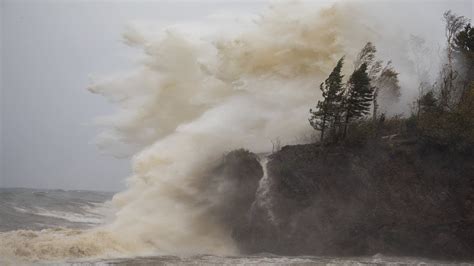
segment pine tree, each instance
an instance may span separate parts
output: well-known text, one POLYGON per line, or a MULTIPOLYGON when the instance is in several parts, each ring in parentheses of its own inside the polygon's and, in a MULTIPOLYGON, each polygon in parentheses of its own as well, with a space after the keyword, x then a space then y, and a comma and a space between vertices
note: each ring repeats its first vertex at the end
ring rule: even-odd
POLYGON ((474 80, 474 27, 470 27, 472 26, 469 22, 464 28, 464 29, 457 34, 454 39, 453 46, 458 61, 457 63, 461 66, 457 69, 460 73, 462 85, 462 90, 460 94, 462 99, 469 90, 470 85, 474 80))
POLYGON ((322 144, 323 143, 326 130, 332 125, 334 125, 334 121, 337 121, 340 111, 343 96, 342 77, 341 72, 343 65, 344 58, 341 58, 329 76, 324 82, 320 84, 320 90, 322 91, 322 95, 323 99, 317 102, 316 110, 310 109, 311 116, 309 120, 311 126, 316 130, 321 130, 320 140, 322 144))
POLYGON ((429 91, 421 97, 420 102, 420 107, 422 112, 425 113, 432 113, 436 112, 437 108, 437 100, 433 91, 429 91))
POLYGON ((345 115, 344 128, 343 137, 345 137, 347 133, 347 127, 350 122, 355 119, 360 118, 368 114, 370 110, 371 103, 373 98, 373 93, 374 89, 371 85, 369 76, 367 72, 367 63, 363 63, 359 68, 354 71, 349 80, 347 86, 347 90, 345 99, 344 103, 345 115))
POLYGON ((378 97, 381 92, 391 100, 397 100, 400 96, 400 88, 398 78, 398 74, 392 66, 390 61, 383 67, 383 60, 376 60, 376 56, 377 48, 370 42, 368 42, 359 53, 354 63, 356 69, 360 67, 364 62, 367 66, 367 72, 370 79, 370 83, 374 90, 373 101, 373 120, 375 124, 377 120, 377 113, 379 108, 378 97))
POLYGON ((454 50, 454 51, 459 53, 464 54, 471 59, 474 59, 474 54, 473 56, 474 50, 474 29, 469 22, 464 28, 462 31, 458 32, 454 39, 454 41, 452 45, 454 50))

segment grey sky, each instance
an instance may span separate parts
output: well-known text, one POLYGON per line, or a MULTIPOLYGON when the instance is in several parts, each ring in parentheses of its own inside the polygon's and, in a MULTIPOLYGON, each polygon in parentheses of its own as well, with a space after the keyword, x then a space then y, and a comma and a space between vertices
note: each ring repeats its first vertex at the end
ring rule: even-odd
POLYGON ((197 20, 221 9, 226 9, 247 11, 261 8, 264 4, 248 1, 218 3, 206 1, 54 1, 32 0, 28 1, 1 0, 1 65, 2 69, 1 92, 1 135, 2 139, 1 158, 0 186, 15 186, 39 188, 118 190, 123 188, 123 181, 130 173, 129 159, 117 159, 101 154, 94 144, 97 129, 89 125, 95 116, 112 113, 114 109, 99 96, 89 93, 86 89, 89 84, 89 76, 99 77, 133 67, 133 55, 139 52, 122 44, 121 34, 129 20, 158 20, 164 24, 185 20, 197 20))
MULTIPOLYGON (((133 20, 157 20, 164 25, 179 21, 198 20, 218 11, 227 10, 238 12, 256 13, 266 5, 261 1, 106 1, 58 1, 31 0, 27 1, 1 0, 0 23, 1 67, 0 71, 1 119, 0 186, 15 186, 39 188, 118 190, 124 188, 123 181, 130 173, 129 159, 117 159, 101 154, 93 142, 98 130, 89 125, 95 116, 113 113, 114 109, 99 96, 91 94, 86 90, 90 75, 98 77, 133 68, 134 56, 139 52, 123 44, 121 36, 127 22, 133 20)), ((472 1, 456 1, 456 9, 466 15, 472 17, 472 1), (469 8, 463 12, 464 6, 469 8)), ((441 12, 450 2, 446 1, 438 6, 441 12)), ((405 1, 406 8, 410 8, 412 1, 405 1)))

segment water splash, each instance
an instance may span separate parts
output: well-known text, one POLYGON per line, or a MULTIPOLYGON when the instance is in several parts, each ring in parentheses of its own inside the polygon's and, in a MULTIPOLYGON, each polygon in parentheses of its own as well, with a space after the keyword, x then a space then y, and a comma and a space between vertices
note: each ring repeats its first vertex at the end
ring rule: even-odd
POLYGON ((272 199, 270 194, 271 188, 271 179, 269 178, 267 165, 269 160, 267 157, 263 157, 260 162, 263 170, 263 176, 260 180, 256 195, 256 199, 255 204, 261 209, 265 212, 270 222, 275 225, 279 224, 273 211, 273 207, 272 199))
MULTIPOLYGON (((102 144, 121 153, 139 151, 133 158, 133 175, 127 179, 128 189, 114 197, 112 202, 117 208, 114 221, 97 229, 83 231, 62 229, 37 232, 19 231, 0 234, 0 256, 45 260, 81 257, 108 257, 147 254, 234 254, 238 252, 229 232, 219 221, 208 212, 210 205, 208 198, 199 188, 203 187, 203 176, 224 153, 237 148, 246 148, 258 153, 271 150, 270 139, 279 139, 284 143, 291 143, 296 136, 306 135, 311 130, 307 124, 308 109, 315 104, 317 91, 315 87, 327 74, 343 54, 349 61, 363 44, 372 37, 372 32, 362 25, 353 23, 357 17, 356 9, 347 4, 339 4, 319 10, 305 4, 291 2, 273 6, 243 32, 203 38, 188 35, 186 29, 170 28, 157 39, 147 36, 138 30, 127 33, 128 43, 142 48, 146 57, 141 67, 132 73, 95 84, 89 90, 102 95, 118 105, 119 114, 99 120, 110 129, 101 134, 102 144)), ((267 206, 267 177, 262 180, 258 195, 260 204, 267 206)))

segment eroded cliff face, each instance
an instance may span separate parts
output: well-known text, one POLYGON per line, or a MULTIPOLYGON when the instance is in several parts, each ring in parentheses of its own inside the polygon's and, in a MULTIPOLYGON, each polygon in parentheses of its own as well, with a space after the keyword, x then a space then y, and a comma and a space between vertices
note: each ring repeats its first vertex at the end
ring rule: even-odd
POLYGON ((401 141, 391 141, 367 146, 363 148, 321 147, 314 145, 287 146, 270 156, 266 169, 257 166, 257 156, 241 151, 239 156, 227 156, 219 171, 226 173, 222 178, 232 180, 234 188, 226 193, 225 212, 219 211, 232 232, 232 236, 243 253, 267 252, 297 255, 305 254, 342 256, 382 254, 461 259, 474 258, 474 157, 450 154, 435 149, 422 149, 415 142, 401 141), (268 174, 266 204, 259 203, 262 199, 256 197, 265 169, 268 174))
POLYGON ((211 215, 216 218, 219 222, 224 224, 228 231, 232 231, 244 224, 250 219, 249 215, 255 200, 259 182, 263 175, 263 170, 259 161, 259 157, 253 153, 243 150, 235 150, 225 155, 219 163, 212 169, 199 189, 208 195, 208 199, 212 202, 211 215))

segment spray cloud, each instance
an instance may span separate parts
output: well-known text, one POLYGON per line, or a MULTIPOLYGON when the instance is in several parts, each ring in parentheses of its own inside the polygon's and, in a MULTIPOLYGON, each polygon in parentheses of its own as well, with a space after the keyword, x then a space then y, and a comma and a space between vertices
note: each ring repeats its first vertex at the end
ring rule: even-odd
MULTIPOLYGON (((156 37, 133 27, 124 35, 129 44, 144 50, 145 58, 140 68, 126 75, 94 84, 89 91, 105 96, 119 106, 119 114, 99 120, 109 128, 101 136, 101 146, 111 146, 118 153, 137 152, 133 157, 133 175, 127 179, 128 189, 114 197, 113 203, 117 209, 114 219, 107 225, 89 231, 53 230, 38 232, 11 232, 2 234, 0 242, 0 255, 30 257, 34 259, 57 259, 65 257, 106 256, 149 254, 195 254, 199 253, 230 254, 238 252, 228 230, 209 212, 209 208, 219 199, 201 191, 206 173, 224 153, 241 147, 257 153, 271 151, 271 140, 279 139, 284 143, 293 143, 296 137, 312 132, 307 121, 309 108, 315 104, 319 92, 316 86, 324 79, 340 57, 345 55, 349 63, 366 42, 393 41, 368 26, 370 20, 355 3, 340 3, 322 8, 311 3, 276 3, 254 22, 246 24, 242 31, 223 34, 207 34, 203 37, 179 27, 171 27, 156 37)), ((352 71, 348 65, 346 74, 352 71)))

